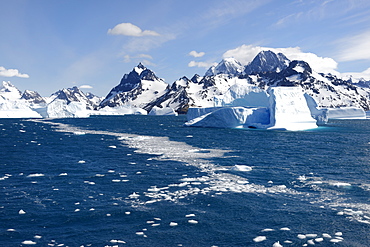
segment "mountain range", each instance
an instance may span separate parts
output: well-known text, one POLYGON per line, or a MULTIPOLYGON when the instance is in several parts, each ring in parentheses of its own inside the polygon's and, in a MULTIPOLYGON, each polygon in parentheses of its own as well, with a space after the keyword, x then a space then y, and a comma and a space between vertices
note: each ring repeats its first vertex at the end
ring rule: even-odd
POLYGON ((41 97, 37 92, 26 90, 23 94, 9 82, 4 82, 0 87, 0 98, 9 100, 20 99, 24 100, 30 104, 49 104, 55 100, 63 101, 67 104, 74 102, 79 102, 86 106, 86 110, 100 110, 104 108, 129 107, 145 109, 148 113, 154 109, 170 109, 180 114, 186 114, 188 107, 211 107, 215 105, 214 99, 225 94, 235 84, 253 85, 265 90, 272 86, 288 86, 300 87, 306 93, 313 97, 319 107, 334 108, 348 106, 359 107, 370 111, 370 83, 364 80, 353 83, 351 78, 343 79, 331 74, 326 74, 314 71, 306 61, 291 61, 283 54, 270 51, 262 51, 248 64, 244 66, 234 58, 226 58, 216 65, 209 68, 203 76, 195 75, 190 79, 184 76, 170 85, 160 78, 156 76, 154 72, 140 63, 128 74, 124 74, 118 85, 111 89, 105 98, 101 98, 90 93, 84 93, 77 87, 68 88, 57 91, 47 98, 41 97))

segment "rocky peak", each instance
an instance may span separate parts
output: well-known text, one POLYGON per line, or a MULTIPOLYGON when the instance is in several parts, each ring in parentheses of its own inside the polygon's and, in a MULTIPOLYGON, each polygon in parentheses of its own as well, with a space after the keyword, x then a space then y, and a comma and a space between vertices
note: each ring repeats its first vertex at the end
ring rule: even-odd
POLYGON ((245 74, 249 75, 253 74, 271 72, 279 72, 288 67, 288 65, 290 61, 284 54, 280 53, 277 54, 269 50, 267 51, 262 51, 259 53, 257 55, 252 61, 252 62, 247 65, 245 69, 245 74))

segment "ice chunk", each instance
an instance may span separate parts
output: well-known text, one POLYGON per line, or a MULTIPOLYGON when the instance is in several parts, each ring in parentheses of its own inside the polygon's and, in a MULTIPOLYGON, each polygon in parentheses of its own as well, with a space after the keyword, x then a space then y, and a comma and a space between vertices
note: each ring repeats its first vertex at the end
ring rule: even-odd
POLYGON ((37 243, 31 240, 26 240, 22 242, 22 244, 27 245, 33 245, 37 244, 37 243))
POLYGON ((284 247, 280 244, 279 240, 278 242, 276 242, 271 246, 276 247, 284 247))
POLYGON ((247 172, 252 170, 252 167, 245 165, 234 165, 234 168, 233 166, 232 170, 237 171, 242 171, 247 172))
POLYGON ((179 224, 175 222, 170 222, 170 224, 168 225, 173 226, 177 226, 179 224))
POLYGON ((188 220, 188 223, 193 224, 197 224, 199 222, 195 220, 188 220))
POLYGON ((19 213, 20 214, 26 214, 26 213, 23 209, 19 210, 18 214, 19 213))
POLYGON ((33 173, 35 174, 31 174, 26 177, 28 177, 32 178, 33 177, 42 177, 45 175, 41 173, 33 173))
POLYGON ((265 241, 267 239, 266 236, 258 236, 254 238, 253 241, 258 243, 259 242, 265 241))

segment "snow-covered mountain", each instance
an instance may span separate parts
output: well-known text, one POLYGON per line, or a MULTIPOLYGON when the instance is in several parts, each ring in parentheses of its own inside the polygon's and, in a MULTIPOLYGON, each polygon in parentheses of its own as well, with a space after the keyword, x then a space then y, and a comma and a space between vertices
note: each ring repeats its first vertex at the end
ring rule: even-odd
POLYGON ((66 102, 66 104, 68 104, 72 102, 80 102, 86 105, 86 109, 91 110, 93 110, 97 105, 86 96, 78 87, 75 86, 71 88, 64 88, 56 92, 51 95, 49 101, 51 102, 55 100, 62 100, 66 102))
POLYGON ((186 112, 188 107, 211 107, 218 104, 214 100, 225 94, 231 86, 236 84, 256 86, 263 90, 267 90, 269 86, 290 86, 301 87, 303 91, 313 97, 316 101, 319 107, 332 108, 346 106, 360 107, 366 110, 370 110, 370 89, 353 85, 350 80, 344 80, 333 75, 320 73, 313 71, 308 63, 304 61, 290 61, 286 56, 281 53, 276 54, 271 51, 262 51, 247 65, 241 69, 240 63, 233 59, 224 59, 216 66, 211 67, 202 78, 197 75, 190 80, 184 77, 175 82, 160 98, 157 98, 143 108, 149 111, 153 107, 165 108, 169 107, 180 113, 186 112))
POLYGON ((249 75, 267 72, 279 72, 288 67, 290 61, 285 55, 281 53, 275 54, 274 52, 270 51, 261 51, 245 68, 244 70, 245 74, 249 75))
POLYGON ((46 102, 45 100, 38 92, 29 90, 25 90, 22 95, 21 98, 29 102, 29 103, 38 104, 45 104, 46 102))
POLYGON ((20 99, 21 97, 21 91, 16 88, 11 82, 2 81, 2 82, 0 85, 0 95, 5 99, 13 100, 20 99))
POLYGON ((160 97, 169 89, 169 85, 161 79, 156 76, 153 71, 146 68, 143 64, 139 63, 129 74, 125 74, 118 85, 112 89, 102 102, 100 103, 99 108, 108 107, 126 106, 139 107, 143 108, 150 102, 155 99, 160 97))
POLYGON ((214 76, 220 74, 237 75, 241 74, 244 71, 245 67, 239 62, 234 58, 226 58, 216 65, 209 68, 205 74, 205 76, 209 76, 207 77, 214 76))

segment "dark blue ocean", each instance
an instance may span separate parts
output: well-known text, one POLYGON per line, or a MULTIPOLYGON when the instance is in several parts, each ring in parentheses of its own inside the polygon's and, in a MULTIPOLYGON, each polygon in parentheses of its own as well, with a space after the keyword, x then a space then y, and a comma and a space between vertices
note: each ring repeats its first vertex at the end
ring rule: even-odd
POLYGON ((221 246, 370 246, 370 120, 342 120, 330 121, 328 125, 314 130, 294 132, 282 131, 202 128, 183 127, 186 118, 182 116, 104 116, 81 119, 29 120, 0 119, 0 246, 221 246))

